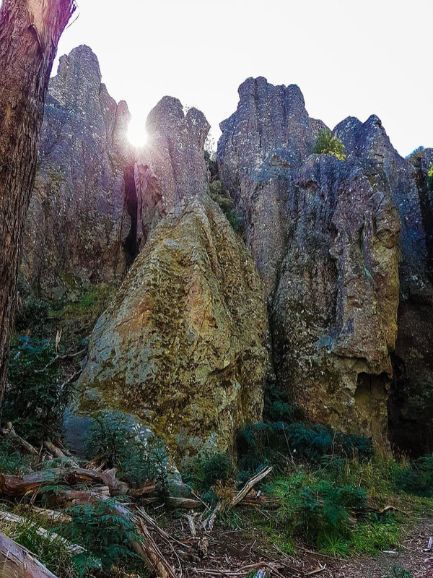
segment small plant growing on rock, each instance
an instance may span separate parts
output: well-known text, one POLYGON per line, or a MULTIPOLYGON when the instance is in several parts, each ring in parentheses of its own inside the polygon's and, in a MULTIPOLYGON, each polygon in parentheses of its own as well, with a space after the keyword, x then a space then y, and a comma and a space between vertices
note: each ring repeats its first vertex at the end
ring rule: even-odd
POLYGON ((433 190, 433 164, 429 167, 427 175, 427 185, 430 192, 432 192, 433 190))
POLYGON ((316 154, 328 154, 333 156, 340 160, 345 160, 347 156, 346 150, 344 145, 341 140, 336 137, 329 129, 325 129, 320 132, 315 144, 313 151, 316 154))
POLYGON ((220 207, 235 232, 242 235, 244 228, 244 223, 241 217, 237 211, 233 200, 228 193, 224 190, 221 182, 218 178, 209 183, 209 195, 220 207))

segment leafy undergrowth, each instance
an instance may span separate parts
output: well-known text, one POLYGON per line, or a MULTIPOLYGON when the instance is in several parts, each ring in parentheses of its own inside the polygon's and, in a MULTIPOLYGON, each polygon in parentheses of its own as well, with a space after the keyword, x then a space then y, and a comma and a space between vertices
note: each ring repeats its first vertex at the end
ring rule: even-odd
MULTIPOLYGON (((412 462, 376 454, 370 440, 364 437, 344 434, 325 426, 307 422, 299 409, 290 405, 286 395, 271 390, 265 403, 265 421, 246 426, 237 435, 237 460, 209 445, 179 465, 186 491, 196 510, 197 527, 219 505, 212 544, 223 561, 237 546, 227 541, 227 533, 235 530, 240 542, 260 545, 258 549, 298 557, 311 550, 337 559, 360 556, 375 556, 384 551, 398 549, 406 532, 420 515, 433 514, 433 456, 426 456, 412 462), (266 466, 272 466, 272 473, 264 478, 237 507, 232 507, 233 499, 246 482, 266 466)), ((0 517, 0 529, 35 554, 56 576, 68 578, 140 577, 148 575, 132 544, 144 541, 138 525, 115 510, 119 504, 137 512, 137 506, 154 507, 159 522, 183 544, 192 538, 185 535, 185 514, 176 509, 169 480, 169 461, 162 445, 139 428, 129 417, 117 412, 103 412, 96 417, 89 439, 89 462, 79 464, 107 472, 114 467, 123 489, 111 492, 108 499, 103 486, 70 481, 70 475, 55 481, 56 471, 76 468, 69 457, 54 459, 41 451, 35 457, 24 454, 18 449, 13 437, 0 437, 0 473, 21 475, 28 472, 53 474, 53 480, 39 488, 4 503, 4 509, 25 518, 17 523, 0 517), (71 489, 105 495, 93 503, 65 504, 58 498, 71 489), (63 520, 49 521, 33 510, 33 505, 63 510, 63 520), (147 485, 153 494, 136 492, 147 485)), ((62 351, 53 341, 29 336, 18 340, 13 347, 10 375, 11 384, 4 409, 6 418, 14 422, 17 432, 41 448, 46 440, 59 438, 61 416, 66 402, 60 383, 63 378, 57 360, 62 351)), ((189 561, 183 561, 188 576, 188 564, 208 564, 206 555, 199 549, 189 561)), ((241 549, 230 558, 247 566, 251 561, 241 549)), ((409 578, 406 570, 396 566, 389 578, 409 578)), ((166 537, 159 546, 163 552, 167 545, 166 537)), ((166 555, 173 555, 173 547, 166 555)))
POLYGON ((65 408, 71 397, 73 382, 78 378, 82 360, 86 352, 88 335, 95 321, 106 305, 110 292, 110 287, 104 283, 77 292, 74 298, 47 301, 30 295, 21 299, 16 323, 15 334, 10 350, 8 382, 2 409, 2 422, 13 422, 16 432, 38 446, 49 438, 59 438, 65 408))
MULTIPOLYGON (((375 556, 383 551, 398 549, 404 535, 419 513, 433 513, 431 457, 408 463, 373 455, 369 458, 363 453, 350 457, 346 454, 349 442, 333 446, 339 453, 316 455, 318 444, 314 435, 309 450, 296 457, 289 451, 279 454, 272 473, 251 491, 253 502, 249 505, 247 500, 234 509, 229 506, 232 498, 254 472, 238 469, 229 456, 207 449, 184 463, 183 477, 212 509, 218 502, 222 505, 212 543, 222 556, 228 550, 227 532, 235 531, 241 542, 257 543, 259 551, 279 551, 279 555, 302 556, 306 549, 341 559, 360 555, 375 556), (306 454, 313 455, 315 459, 305 459, 306 454)), ((58 576, 68 578, 97 578, 148 575, 131 544, 143 540, 134 523, 115 512, 114 505, 124 503, 130 508, 145 503, 139 498, 116 496, 100 502, 65 507, 62 512, 69 519, 50 522, 31 510, 35 497, 40 506, 49 507, 66 487, 52 483, 22 502, 5 504, 8 510, 24 517, 25 521, 18 524, 0 520, 0 530, 30 550, 58 576), (70 544, 82 547, 80 551, 70 552, 70 544), (41 527, 48 533, 41 536, 41 527)), ((162 474, 160 457, 149 445, 149 454, 129 432, 124 421, 117 419, 114 424, 103 415, 94 433, 99 461, 119 466, 119 478, 135 486, 158 478, 162 474), (134 470, 143 458, 142 469, 134 470), (128 463, 134 464, 129 472, 128 463)), ((31 470, 38 472, 66 466, 66 461, 43 462, 23 456, 5 439, 0 444, 0 472, 17 474, 31 470)), ((154 497, 159 523, 174 533, 179 541, 186 541, 184 513, 174 510, 163 491, 154 497)), ((287 444, 298 443, 300 433, 297 429, 293 440, 287 437, 287 444)), ((208 514, 198 504, 197 521, 208 514)), ((411 576, 396 569, 390 576, 411 576)), ((312 426, 305 423, 301 426, 310 432, 312 426)), ((201 563, 206 568, 208 563, 205 558, 201 563)), ((356 447, 367 447, 357 442, 356 447)))

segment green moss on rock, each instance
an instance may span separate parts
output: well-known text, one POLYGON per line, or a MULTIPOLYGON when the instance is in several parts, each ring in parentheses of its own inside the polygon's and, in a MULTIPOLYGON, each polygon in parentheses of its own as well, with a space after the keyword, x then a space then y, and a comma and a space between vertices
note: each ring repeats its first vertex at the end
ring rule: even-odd
POLYGON ((159 224, 105 313, 100 317, 91 338, 88 362, 81 379, 80 409, 87 411, 108 407, 132 413, 164 439, 171 448, 182 454, 195 451, 197 439, 205 440, 216 433, 217 445, 222 450, 231 449, 235 430, 247 422, 260 419, 263 405, 263 384, 268 362, 266 343, 268 329, 266 307, 262 286, 250 256, 240 238, 235 234, 218 206, 208 197, 186 201, 159 224))

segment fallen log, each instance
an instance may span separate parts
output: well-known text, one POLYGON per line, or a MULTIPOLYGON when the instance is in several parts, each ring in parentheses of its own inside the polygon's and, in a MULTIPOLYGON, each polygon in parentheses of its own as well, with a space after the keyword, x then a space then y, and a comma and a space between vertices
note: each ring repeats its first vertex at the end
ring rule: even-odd
POLYGON ((273 468, 269 466, 260 471, 260 472, 248 480, 242 488, 232 499, 228 504, 223 504, 223 502, 218 502, 214 509, 204 521, 202 526, 205 531, 211 531, 213 527, 218 514, 224 507, 230 509, 241 503, 243 499, 247 496, 254 486, 271 473, 273 468))
POLYGON ((33 446, 23 438, 17 434, 11 422, 8 422, 5 427, 0 429, 0 433, 5 437, 10 438, 14 444, 18 446, 24 451, 29 454, 38 457, 39 453, 35 447, 33 446))
POLYGON ((254 486, 271 473, 273 468, 270 466, 265 468, 246 482, 242 489, 236 495, 232 500, 230 506, 233 507, 240 503, 248 494, 254 486))
POLYGON ((61 458, 69 461, 73 466, 78 468, 79 466, 77 462, 70 456, 68 456, 65 452, 50 441, 46 440, 44 443, 45 448, 55 457, 57 458, 61 458))
POLYGON ((167 504, 174 508, 189 509, 195 509, 203 507, 203 503, 197 499, 191 498, 178 497, 168 496, 166 499, 167 504))
POLYGON ((139 488, 130 488, 128 492, 128 495, 132 497, 137 498, 145 496, 148 496, 155 493, 156 491, 156 484, 153 482, 148 482, 148 483, 139 488))
POLYGON ((0 534, 0 578, 56 578, 56 576, 52 573, 40 562, 29 551, 1 533, 0 534))
MULTIPOLYGON (((75 555, 83 552, 86 550, 81 546, 71 543, 61 536, 54 532, 50 532, 44 528, 37 526, 33 524, 35 528, 35 532, 40 536, 48 540, 53 541, 58 541, 62 543, 68 551, 70 553, 75 555)), ((13 524, 18 525, 25 524, 29 524, 33 522, 21 516, 8 512, 0 510, 0 520, 13 524)))
MULTIPOLYGON (((133 523, 139 535, 143 537, 143 541, 131 540, 130 545, 133 550, 142 560, 145 564, 148 570, 159 578, 178 578, 174 569, 159 549, 148 528, 143 519, 143 515, 140 516, 136 515, 123 504, 115 503, 111 498, 109 508, 119 516, 133 523)), ((59 492, 58 495, 63 501, 74 505, 85 504, 94 504, 106 502, 109 498, 89 491, 79 491, 70 490, 59 492)))
POLYGON ((30 510, 35 513, 39 516, 48 519, 48 520, 63 523, 69 523, 72 519, 70 516, 62 512, 57 511, 39 507, 33 506, 30 510))
POLYGON ((18 498, 34 492, 46 486, 63 483, 69 485, 75 485, 80 483, 99 484, 109 487, 110 495, 114 496, 129 493, 129 486, 116 478, 116 469, 102 471, 98 471, 81 468, 52 468, 35 472, 22 476, 17 476, 0 474, 0 495, 4 495, 9 497, 18 498))

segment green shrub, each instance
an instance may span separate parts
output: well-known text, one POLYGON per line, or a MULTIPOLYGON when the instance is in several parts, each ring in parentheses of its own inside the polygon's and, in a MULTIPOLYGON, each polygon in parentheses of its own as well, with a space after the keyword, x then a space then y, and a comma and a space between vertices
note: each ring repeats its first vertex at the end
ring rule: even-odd
POLYGON ((261 464, 271 463, 280 466, 287 462, 287 457, 300 461, 306 461, 310 463, 319 463, 323 456, 330 455, 337 455, 349 457, 369 458, 373 452, 371 439, 360 436, 339 433, 326 426, 309 424, 300 422, 288 423, 282 422, 261 422, 248 425, 239 431, 237 441, 240 467, 244 469, 255 469, 261 464))
POLYGON ((131 549, 130 542, 141 541, 142 537, 138 534, 132 521, 115 513, 111 499, 95 504, 76 505, 67 510, 73 521, 65 525, 58 530, 69 541, 84 547, 86 551, 72 556, 72 562, 77 576, 83 577, 93 570, 102 570, 104 576, 112 576, 111 570, 115 567, 125 567, 132 568, 139 567, 140 559, 131 549))
POLYGON ((396 489, 401 490, 407 493, 413 494, 418 496, 432 498, 433 496, 433 454, 419 458, 406 467, 397 471, 395 478, 396 489))
POLYGON ((393 548, 398 545, 400 536, 400 529, 397 523, 392 519, 381 521, 369 521, 358 524, 354 530, 351 539, 352 549, 357 553, 369 555, 373 556, 387 549, 393 548))
POLYGON ((288 390, 278 388, 275 384, 271 384, 265 389, 264 410, 264 416, 266 421, 273 422, 281 422, 292 423, 296 421, 301 421, 305 419, 305 415, 301 408, 295 405, 291 402, 288 390))
POLYGON ((244 221, 236 209, 234 201, 230 196, 223 188, 221 181, 215 178, 209 185, 209 195, 220 207, 235 232, 241 235, 244 231, 244 221))
POLYGON ((363 487, 368 491, 370 497, 385 500, 395 492, 395 477, 402 468, 400 464, 392 458, 378 457, 374 456, 369 459, 348 459, 344 457, 332 455, 333 456, 324 456, 321 461, 321 466, 320 475, 337 483, 342 484, 351 484, 363 487))
POLYGON ((365 512, 367 504, 367 493, 361 488, 347 485, 341 486, 326 480, 317 479, 314 475, 304 471, 299 471, 289 477, 277 480, 272 486, 272 493, 279 498, 281 506, 278 515, 289 534, 302 537, 318 548, 329 546, 331 541, 335 544, 337 540, 349 539, 352 531, 352 517, 354 512, 360 514, 365 512))
POLYGON ((35 554, 40 561, 52 572, 56 575, 66 578, 72 578, 76 576, 73 567, 72 557, 61 537, 53 534, 48 530, 46 535, 41 535, 38 532, 39 525, 29 520, 12 527, 7 533, 15 541, 35 554))
POLYGON ((235 469, 232 459, 226 454, 206 449, 193 457, 183 462, 182 474, 185 482, 189 484, 195 489, 199 491, 205 492, 204 497, 206 501, 213 502, 215 498, 214 493, 210 490, 219 482, 224 484, 234 477, 235 473, 235 469))
POLYGON ((149 432, 143 430, 132 417, 121 412, 109 411, 100 411, 95 417, 87 443, 89 458, 99 457, 110 467, 118 467, 120 477, 132 485, 138 486, 149 480, 159 481, 162 487, 165 487, 165 479, 167 464, 167 454, 161 441, 149 432))
POLYGON ((347 155, 345 147, 341 140, 337 137, 328 129, 323 129, 319 134, 314 147, 313 152, 317 154, 327 154, 335 156, 338 160, 345 160, 347 155))
POLYGON ((6 390, 3 408, 3 419, 14 423, 17 432, 30 441, 37 444, 54 435, 60 430, 63 413, 69 397, 69 389, 59 387, 59 373, 58 364, 54 362, 56 357, 55 347, 52 341, 27 337, 20 337, 16 343, 12 345, 10 353, 9 370, 9 383, 6 390))
POLYGON ((14 444, 6 438, 0 440, 0 472, 4 474, 10 474, 15 475, 27 473, 31 469, 32 459, 29 455, 25 455, 18 451, 14 444))
POLYGON ((38 334, 48 320, 50 305, 47 301, 37 298, 31 295, 24 299, 20 307, 18 308, 15 325, 18 332, 23 332, 29 329, 38 334))
POLYGON ((390 569, 389 573, 383 578, 413 578, 413 574, 409 571, 399 565, 395 565, 390 569))

